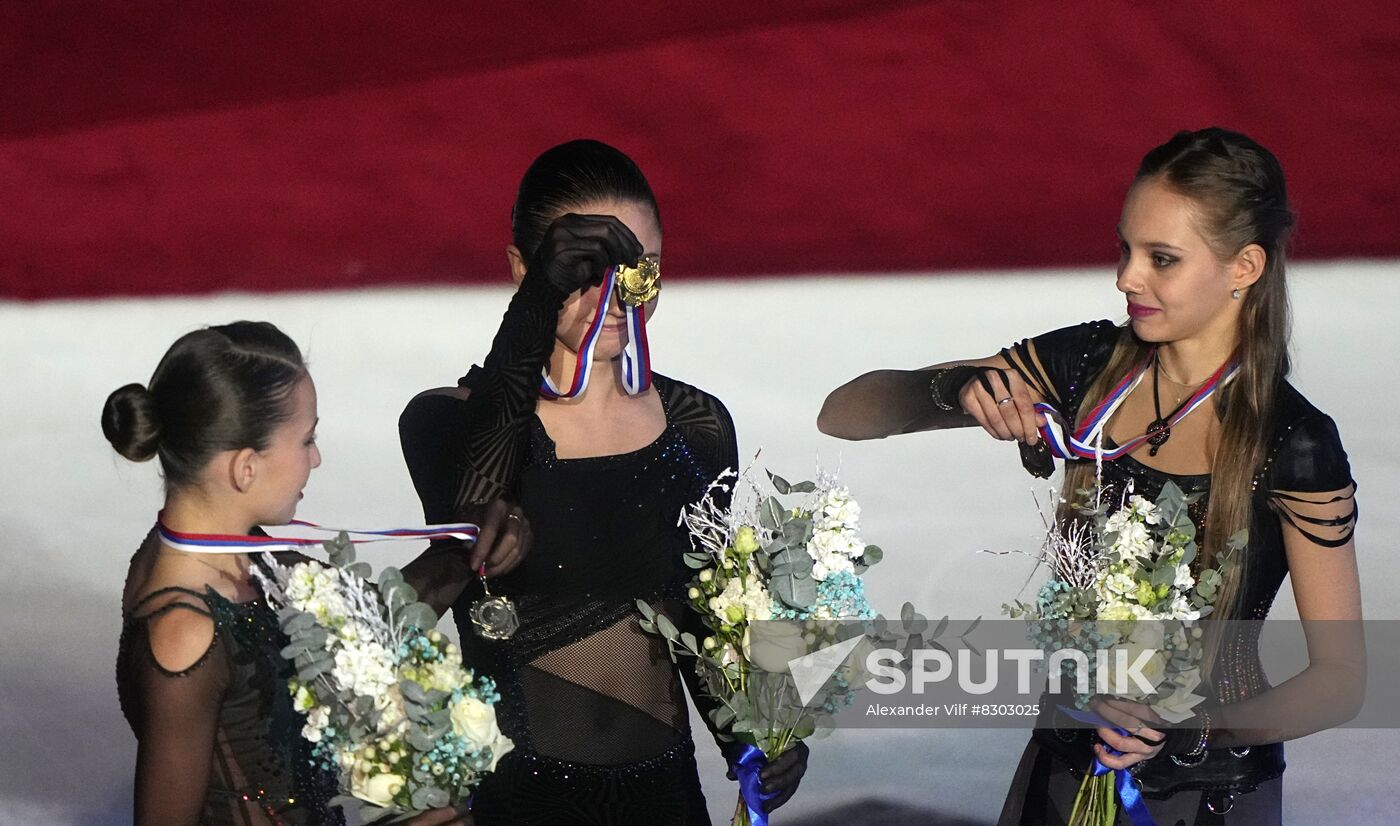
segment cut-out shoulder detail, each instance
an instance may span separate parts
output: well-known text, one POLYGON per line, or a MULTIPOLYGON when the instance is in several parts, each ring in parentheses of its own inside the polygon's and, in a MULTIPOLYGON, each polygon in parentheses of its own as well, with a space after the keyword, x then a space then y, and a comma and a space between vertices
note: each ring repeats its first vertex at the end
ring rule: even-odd
POLYGON ((1029 385, 1069 420, 1077 418, 1079 405, 1084 393, 1105 365, 1124 330, 1106 319, 1051 331, 1003 349, 1001 354, 1029 385))
POLYGON ((1344 489, 1328 492, 1289 492, 1273 491, 1270 498, 1270 505, 1282 520, 1316 545, 1332 548, 1344 546, 1351 541, 1357 519, 1357 509, 1354 498, 1355 486, 1351 485, 1344 489))
POLYGON ((146 627, 147 644, 153 664, 168 675, 183 676, 204 664, 213 650, 218 639, 216 622, 207 607, 177 599, 141 617, 146 627))

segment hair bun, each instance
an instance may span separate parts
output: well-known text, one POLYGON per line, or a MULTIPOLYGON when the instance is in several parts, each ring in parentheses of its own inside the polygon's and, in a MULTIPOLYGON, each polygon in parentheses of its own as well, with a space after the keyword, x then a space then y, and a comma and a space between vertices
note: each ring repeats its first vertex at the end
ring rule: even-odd
POLYGON ((127 459, 139 462, 148 460, 155 456, 160 440, 160 429, 154 395, 141 384, 133 383, 124 386, 111 393, 105 403, 102 415, 102 428, 105 436, 117 452, 127 459))

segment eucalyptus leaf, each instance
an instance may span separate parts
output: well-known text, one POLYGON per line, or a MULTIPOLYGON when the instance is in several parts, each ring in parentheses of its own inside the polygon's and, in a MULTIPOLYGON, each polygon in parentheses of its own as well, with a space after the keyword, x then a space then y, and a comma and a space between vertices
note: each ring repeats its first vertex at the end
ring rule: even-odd
POLYGON ((791 485, 784 479, 771 472, 768 472, 769 479, 777 493, 781 495, 788 495, 791 491, 791 485))
POLYGON ((760 525, 770 530, 777 530, 790 518, 789 513, 776 498, 771 496, 764 499, 759 508, 760 525))
POLYGON ((317 626, 316 618, 311 613, 300 611, 295 611, 280 622, 283 632, 290 635, 297 632, 306 630, 317 626))
POLYGON ((790 607, 805 610, 815 602, 817 590, 815 580, 808 576, 800 576, 796 574, 786 574, 770 578, 770 586, 772 593, 790 607))
POLYGON ((712 722, 717 730, 727 730, 735 719, 735 712, 725 704, 721 704, 712 710, 710 714, 712 722))
POLYGON ((867 545, 864 550, 862 557, 863 561, 866 566, 872 566, 883 560, 883 551, 880 547, 873 545, 867 545))
POLYGON ((431 736, 415 726, 410 728, 407 734, 406 738, 411 746, 416 750, 423 752, 429 752, 436 747, 436 738, 431 736))
POLYGON ((679 634, 679 630, 670 618, 664 614, 658 613, 655 618, 655 622, 660 633, 668 640, 673 640, 677 638, 679 634))
POLYGON ((792 493, 813 493, 817 490, 815 483, 810 481, 804 481, 792 485, 791 488, 792 493))
POLYGON ((361 561, 345 566, 346 572, 361 579, 368 580, 372 577, 373 573, 371 566, 365 562, 361 561))
POLYGON ((304 683, 309 683, 321 675, 328 673, 333 669, 333 662, 330 658, 318 659, 305 664, 297 666, 297 678, 304 683))
POLYGON ((440 808, 447 806, 450 800, 448 793, 441 789, 431 786, 421 786, 411 795, 411 806, 417 810, 424 810, 440 808))
POLYGON ((656 611, 649 603, 644 600, 638 599, 636 603, 639 612, 644 618, 651 619, 656 615, 656 611))
POLYGON ((420 602, 415 602, 406 606, 399 612, 398 621, 404 627, 413 626, 424 632, 434 629, 437 623, 437 616, 429 606, 420 602))
POLYGON ((415 681, 405 679, 398 682, 401 695, 408 704, 421 706, 427 703, 427 694, 424 688, 415 681))
POLYGON ((334 538, 323 543, 331 563, 337 567, 346 567, 355 561, 356 552, 354 544, 350 541, 348 533, 342 531, 334 538))
POLYGON ((693 569, 703 569, 707 567, 711 564, 712 560, 711 556, 704 552, 692 551, 684 554, 683 559, 686 565, 693 569))

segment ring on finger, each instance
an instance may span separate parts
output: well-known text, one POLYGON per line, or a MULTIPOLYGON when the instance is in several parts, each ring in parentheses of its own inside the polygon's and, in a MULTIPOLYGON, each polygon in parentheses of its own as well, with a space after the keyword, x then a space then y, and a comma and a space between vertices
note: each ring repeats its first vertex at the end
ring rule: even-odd
POLYGON ((1009 396, 997 401, 996 404, 999 408, 1004 405, 1013 401, 1012 397, 1009 396))
POLYGON ((511 512, 506 515, 506 519, 512 519, 518 521, 523 521, 523 517, 519 514, 514 512, 511 512))

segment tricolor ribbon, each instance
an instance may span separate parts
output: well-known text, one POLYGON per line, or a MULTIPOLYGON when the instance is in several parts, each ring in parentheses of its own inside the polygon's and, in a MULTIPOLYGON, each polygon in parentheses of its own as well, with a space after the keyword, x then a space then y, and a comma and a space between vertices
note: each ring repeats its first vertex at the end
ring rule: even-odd
MULTIPOLYGON (((1090 770, 1095 777, 1114 771, 1115 788, 1124 811, 1133 826, 1156 826, 1155 822, 1148 810, 1138 782, 1127 769, 1112 770, 1103 765, 1096 756, 1090 770)), ((1129 732, 1104 719, 1095 713, 1058 705, 1059 710, 1075 720, 1088 725, 1110 728, 1125 737, 1131 736, 1129 732)), ((1110 753, 1116 757, 1122 753, 1104 744, 1110 753)))
POLYGON ((281 535, 233 535, 188 533, 171 530, 161 521, 157 521, 157 530, 164 544, 174 549, 187 552, 216 554, 290 551, 318 547, 327 540, 343 533, 348 534, 352 543, 359 544, 392 541, 427 540, 449 538, 475 542, 479 527, 470 523, 452 523, 426 526, 422 528, 401 528, 382 530, 355 530, 323 527, 309 522, 294 520, 287 525, 273 528, 281 535))
POLYGON ((741 795, 748 809, 749 816, 753 826, 768 826, 768 814, 763 808, 763 804, 766 800, 776 796, 779 792, 765 794, 762 790, 761 770, 768 765, 768 760, 761 749, 753 745, 746 745, 741 754, 731 764, 739 783, 741 795))
MULTIPOLYGON (((1035 410, 1045 416, 1046 423, 1038 429, 1053 455, 1062 459, 1093 459, 1097 461, 1112 461, 1131 453, 1147 441, 1151 433, 1141 435, 1111 449, 1103 449, 1103 435, 1108 422, 1127 397, 1145 377, 1155 355, 1155 350, 1134 371, 1126 377, 1096 406, 1083 419, 1078 429, 1071 432, 1063 415, 1054 406, 1041 401, 1034 405, 1035 410)), ((1220 367, 1188 400, 1168 421, 1168 426, 1173 427, 1212 396, 1215 391, 1235 377, 1239 369, 1238 362, 1228 362, 1220 367)))
MULTIPOLYGON (((614 300, 617 267, 609 267, 602 280, 598 305, 578 349, 573 375, 569 385, 562 389, 549 375, 546 367, 542 372, 541 395, 551 399, 576 397, 586 389, 593 365, 593 355, 602 332, 610 303, 614 300)), ((645 326, 645 307, 623 303, 628 339, 622 357, 622 377, 625 390, 630 395, 639 395, 651 387, 650 359, 645 326)))

